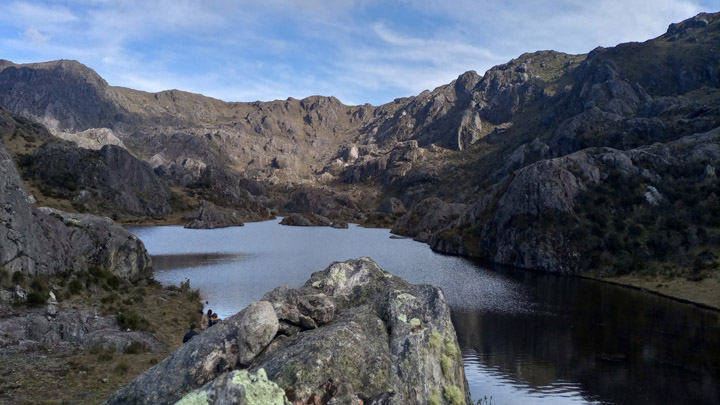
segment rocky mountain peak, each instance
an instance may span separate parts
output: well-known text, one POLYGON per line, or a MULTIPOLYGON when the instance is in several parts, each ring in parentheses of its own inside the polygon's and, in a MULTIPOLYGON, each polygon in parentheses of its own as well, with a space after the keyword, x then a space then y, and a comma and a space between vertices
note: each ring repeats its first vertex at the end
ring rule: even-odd
POLYGON ((706 29, 713 25, 714 30, 718 30, 718 21, 720 21, 720 13, 701 13, 693 17, 685 20, 679 23, 674 23, 670 24, 664 37, 672 41, 680 39, 687 39, 698 32, 699 30, 706 29))

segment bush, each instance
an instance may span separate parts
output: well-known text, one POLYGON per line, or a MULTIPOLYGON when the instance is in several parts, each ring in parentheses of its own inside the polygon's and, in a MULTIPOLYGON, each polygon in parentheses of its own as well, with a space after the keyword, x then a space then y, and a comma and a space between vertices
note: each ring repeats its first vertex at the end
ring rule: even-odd
POLYGON ((27 296, 27 304, 30 306, 37 307, 45 305, 47 302, 47 297, 45 294, 35 291, 31 291, 27 296))
POLYGON ((83 291, 84 287, 83 283, 79 280, 78 279, 74 279, 68 284, 68 289, 71 295, 75 295, 79 294, 83 291))
POLYGON ((129 310, 125 310, 125 311, 118 314, 117 318, 118 322, 123 329, 139 330, 149 331, 150 327, 150 323, 144 318, 139 315, 133 311, 129 310))
POLYGON ((16 284, 20 285, 24 284, 25 280, 25 276, 19 271, 14 271, 16 272, 13 272, 11 280, 13 284, 16 284))

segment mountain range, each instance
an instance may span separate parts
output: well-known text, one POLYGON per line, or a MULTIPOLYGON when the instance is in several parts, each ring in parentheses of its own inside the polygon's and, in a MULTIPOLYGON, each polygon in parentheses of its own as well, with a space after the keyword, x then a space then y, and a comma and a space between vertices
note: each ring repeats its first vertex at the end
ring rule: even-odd
POLYGON ((693 279, 717 276, 720 239, 720 185, 716 173, 720 157, 720 13, 703 14, 670 26, 663 36, 641 43, 627 43, 577 56, 547 50, 524 54, 481 75, 469 70, 449 84, 379 106, 346 106, 334 97, 316 96, 267 102, 228 102, 177 90, 149 93, 110 85, 92 69, 72 60, 19 64, 0 59, 0 136, 19 167, 26 187, 41 204, 66 210, 107 215, 121 222, 175 222, 197 210, 227 210, 246 220, 261 220, 277 214, 299 213, 372 226, 393 227, 393 232, 428 242, 436 251, 475 257, 505 265, 570 274, 613 275, 624 274, 677 275, 693 279))

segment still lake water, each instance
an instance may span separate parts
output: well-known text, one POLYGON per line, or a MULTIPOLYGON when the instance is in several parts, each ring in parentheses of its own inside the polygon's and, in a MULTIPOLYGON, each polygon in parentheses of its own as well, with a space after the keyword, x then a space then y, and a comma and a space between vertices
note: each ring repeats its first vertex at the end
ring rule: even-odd
POLYGON ((325 269, 331 262, 366 256, 371 257, 384 269, 413 283, 426 283, 442 287, 450 304, 473 399, 492 398, 492 404, 720 404, 720 314, 634 290, 588 280, 541 274, 526 271, 488 268, 466 259, 436 254, 427 245, 407 239, 392 239, 387 229, 364 229, 351 224, 349 229, 280 226, 279 219, 237 227, 211 230, 190 230, 175 226, 128 228, 144 242, 153 259, 156 279, 165 284, 177 285, 186 279, 210 302, 209 307, 223 318, 232 315, 277 286, 285 284, 297 287, 303 284, 312 272, 325 269))

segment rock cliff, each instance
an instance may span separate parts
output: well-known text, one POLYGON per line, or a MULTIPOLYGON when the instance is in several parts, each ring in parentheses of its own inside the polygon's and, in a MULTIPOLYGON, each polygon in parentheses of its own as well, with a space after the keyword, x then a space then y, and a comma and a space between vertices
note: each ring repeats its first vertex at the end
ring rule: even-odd
POLYGON ((32 205, 10 156, 4 146, 0 143, 0 206, 4 207, 0 212, 0 238, 3 242, 0 246, 0 266, 12 271, 18 271, 28 274, 53 274, 70 271, 82 271, 94 266, 105 268, 120 276, 133 280, 150 277, 151 273, 150 257, 141 241, 108 218, 103 218, 90 215, 72 214, 47 208, 36 208, 32 205))
POLYGON ((173 403, 182 399, 183 403, 222 403, 226 400, 240 401, 251 392, 261 393, 279 404, 350 403, 407 404, 471 404, 461 357, 447 304, 440 289, 425 285, 412 285, 382 270, 369 258, 333 263, 327 270, 315 273, 301 288, 279 287, 245 309, 195 338, 112 396, 107 403, 173 403))

